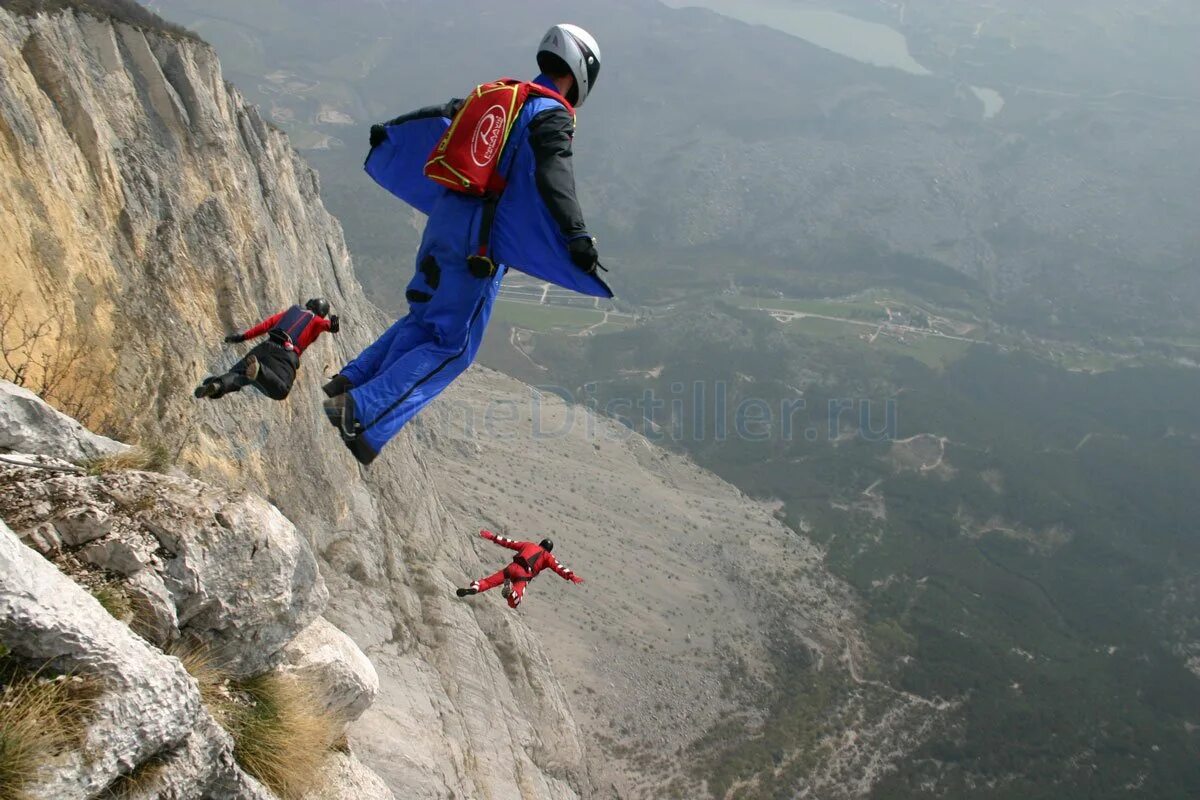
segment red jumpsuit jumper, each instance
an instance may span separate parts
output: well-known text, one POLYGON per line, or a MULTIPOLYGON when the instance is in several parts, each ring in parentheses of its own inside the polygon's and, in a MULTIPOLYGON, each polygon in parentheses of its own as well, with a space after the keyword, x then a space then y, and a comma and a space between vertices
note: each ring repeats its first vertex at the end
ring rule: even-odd
POLYGON ((566 580, 582 584, 583 579, 574 574, 571 569, 559 563, 555 557, 536 543, 525 541, 516 541, 495 534, 487 530, 481 530, 480 536, 503 547, 517 551, 512 563, 492 575, 472 583, 470 587, 481 593, 501 585, 507 578, 511 583, 511 591, 507 599, 508 605, 514 609, 520 604, 528 582, 538 575, 543 569, 549 568, 566 580))
POLYGON ((299 357, 323 332, 338 333, 338 327, 332 318, 323 318, 300 306, 293 306, 266 319, 242 334, 242 341, 248 341, 268 334, 273 337, 258 344, 225 374, 204 380, 205 385, 214 382, 219 383, 219 391, 211 397, 215 399, 238 390, 253 383, 271 399, 282 400, 288 396, 293 385, 299 365, 299 357), (257 360, 259 369, 257 378, 253 381, 246 377, 247 363, 251 355, 257 360))

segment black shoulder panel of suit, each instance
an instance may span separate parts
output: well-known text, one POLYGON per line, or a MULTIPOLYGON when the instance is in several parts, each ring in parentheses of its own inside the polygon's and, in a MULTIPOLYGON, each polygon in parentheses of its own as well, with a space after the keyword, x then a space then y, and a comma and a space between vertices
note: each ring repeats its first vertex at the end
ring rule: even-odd
POLYGON ((464 102, 463 98, 454 98, 445 103, 424 107, 400 116, 388 121, 386 125, 396 125, 415 120, 436 117, 453 118, 464 102))
POLYGON ((569 239, 587 233, 587 228, 577 199, 572 157, 572 139, 574 131, 574 122, 569 112, 562 108, 555 108, 537 114, 529 125, 529 141, 535 155, 536 167, 536 182, 540 195, 563 234, 569 239))

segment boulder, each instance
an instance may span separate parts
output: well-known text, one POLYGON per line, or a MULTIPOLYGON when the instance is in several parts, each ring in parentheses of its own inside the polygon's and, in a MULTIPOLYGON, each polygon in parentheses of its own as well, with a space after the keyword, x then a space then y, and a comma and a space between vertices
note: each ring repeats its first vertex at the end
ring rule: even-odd
POLYGON ((6 381, 0 381, 0 450, 46 455, 77 463, 101 456, 112 455, 130 449, 127 445, 90 432, 74 419, 54 409, 29 390, 6 381))
POLYGON ((67 509, 59 513, 52 521, 62 543, 67 546, 76 547, 84 545, 106 536, 112 531, 113 522, 108 512, 94 504, 89 504, 67 509))
POLYGON ((41 523, 33 527, 22 531, 19 535, 20 539, 44 556, 48 557, 62 548, 63 544, 54 525, 47 523, 41 523))
POLYGON ((156 504, 139 518, 165 552, 161 574, 167 590, 173 598, 181 633, 204 642, 220 655, 222 668, 237 676, 257 675, 274 667, 282 658, 280 650, 319 616, 329 597, 313 554, 292 523, 278 509, 257 496, 231 494, 199 482, 164 478, 156 481, 156 504))
POLYGON ((352 753, 336 753, 326 768, 327 779, 321 786, 305 796, 305 800, 395 800, 395 796, 380 777, 365 767, 352 753))
POLYGON ((328 710, 339 716, 348 723, 358 719, 371 704, 379 690, 379 679, 373 664, 348 635, 323 618, 319 618, 284 649, 280 671, 302 678, 322 692, 328 710))
POLYGON ((210 716, 206 716, 181 745, 157 758, 157 767, 148 775, 139 778, 136 773, 110 789, 110 795, 125 800, 278 800, 272 793, 238 767, 232 755, 233 740, 210 716))
POLYGON ((104 541, 92 543, 79 552, 78 556, 82 560, 108 572, 127 577, 132 576, 153 564, 153 551, 140 542, 128 541, 114 537, 104 541))
POLYGON ((178 620, 173 600, 158 573, 153 570, 141 570, 128 579, 122 586, 132 604, 134 620, 131 624, 136 632, 160 648, 167 646, 179 638, 178 620))
POLYGON ((0 505, 4 516, 36 550, 50 557, 62 551, 82 567, 127 579, 123 584, 139 601, 137 626, 146 625, 150 639, 160 645, 182 637, 207 645, 220 658, 222 668, 242 677, 269 671, 282 659, 281 649, 320 615, 328 595, 312 552, 293 524, 273 506, 257 496, 225 491, 191 479, 134 471, 91 476, 57 473, 0 464, 0 505))

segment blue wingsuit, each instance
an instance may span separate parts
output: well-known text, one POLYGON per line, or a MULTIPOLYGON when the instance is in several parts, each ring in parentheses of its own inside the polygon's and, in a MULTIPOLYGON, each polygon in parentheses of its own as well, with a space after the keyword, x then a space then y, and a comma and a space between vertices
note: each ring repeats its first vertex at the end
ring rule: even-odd
MULTIPOLYGON (((498 269, 492 278, 477 278, 467 269, 467 259, 477 248, 484 200, 447 189, 422 174, 428 156, 451 122, 447 116, 421 116, 386 126, 387 139, 373 148, 364 165, 368 174, 386 189, 429 217, 416 259, 417 271, 407 288, 410 311, 339 372, 349 381, 361 438, 375 455, 400 429, 468 367, 476 357, 506 270, 510 267, 587 295, 612 298, 612 291, 597 275, 585 273, 571 262, 566 237, 541 198, 535 177, 536 161, 528 140, 530 123, 539 113, 563 105, 553 98, 531 95, 521 110, 498 166, 509 181, 496 209, 490 245, 498 269)), ((553 89, 552 80, 540 75, 536 82, 553 89)))

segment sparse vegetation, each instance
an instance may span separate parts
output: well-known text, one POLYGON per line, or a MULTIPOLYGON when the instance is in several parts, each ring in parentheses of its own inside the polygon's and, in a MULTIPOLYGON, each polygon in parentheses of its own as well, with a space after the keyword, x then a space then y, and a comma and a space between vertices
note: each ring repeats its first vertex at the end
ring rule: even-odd
POLYGON ((772 652, 774 673, 769 685, 756 682, 737 668, 731 668, 725 679, 726 691, 741 692, 752 698, 751 707, 761 706, 767 710, 762 720, 750 715, 732 715, 707 732, 693 747, 705 756, 699 777, 705 781, 713 797, 727 797, 735 787, 742 787, 734 796, 748 800, 784 797, 805 780, 827 754, 823 739, 842 724, 837 718, 837 710, 846 700, 845 677, 832 672, 816 669, 806 648, 798 642, 783 642, 772 652))
POLYGON ((249 701, 248 705, 240 707, 231 732, 236 740, 235 757, 242 766, 285 800, 298 800, 318 783, 319 775, 341 733, 340 722, 325 710, 317 693, 300 679, 275 673, 267 673, 238 683, 238 689, 249 701))
POLYGON ((299 800, 319 782, 319 775, 333 750, 344 743, 341 720, 326 710, 317 691, 301 679, 273 672, 246 679, 233 679, 219 667, 205 648, 193 646, 176 653, 189 673, 197 681, 204 704, 235 741, 235 758, 246 771, 261 781, 284 800, 299 800))
POLYGON ((234 714, 235 700, 230 688, 231 677, 218 666, 215 659, 207 648, 199 644, 191 643, 170 648, 167 653, 178 658, 184 668, 197 683, 202 702, 219 724, 228 729, 234 714))
POLYGON ((96 457, 81 464, 89 475, 95 476, 130 470, 157 472, 163 472, 173 464, 172 453, 168 447, 160 443, 156 443, 149 445, 142 445, 116 454, 96 457))
POLYGON ((131 624, 136 616, 132 600, 119 583, 114 581, 102 584, 91 589, 91 594, 112 617, 125 624, 131 624))
MULTIPOLYGON (((4 287, 0 292, 0 377, 29 390, 91 429, 103 428, 109 421, 106 417, 111 391, 107 375, 88 357, 89 349, 84 341, 66 336, 61 322, 73 316, 64 298, 55 298, 43 316, 31 316, 21 293, 4 287)), ((0 5, 10 5, 6 0, 0 0, 0 5)))
POLYGON ((95 684, 81 677, 61 676, 50 677, 42 674, 23 672, 3 650, 0 654, 0 800, 34 800, 31 790, 38 780, 43 769, 57 756, 79 745, 87 715, 95 695, 95 684))
POLYGON ((67 10, 84 13, 103 19, 109 19, 124 23, 140 29, 156 31, 173 37, 197 41, 202 41, 195 33, 179 25, 168 22, 133 0, 0 0, 0 6, 13 13, 28 16, 54 13, 67 10))

